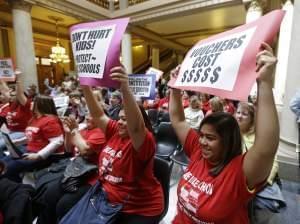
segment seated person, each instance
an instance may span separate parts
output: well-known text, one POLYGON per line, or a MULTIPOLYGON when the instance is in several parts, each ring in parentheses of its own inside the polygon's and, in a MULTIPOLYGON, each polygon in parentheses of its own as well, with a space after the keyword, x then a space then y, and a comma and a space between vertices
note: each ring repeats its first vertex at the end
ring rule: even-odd
POLYGON ((32 224, 33 219, 31 198, 33 197, 35 191, 32 186, 18 183, 16 183, 2 176, 5 172, 5 167, 4 163, 0 160, 0 193, 1 191, 0 198, 0 212, 2 215, 3 223, 0 219, 0 223, 9 224, 32 224))
POLYGON ((194 95, 190 97, 189 107, 188 107, 184 109, 184 113, 186 121, 190 126, 192 128, 196 130, 198 130, 201 122, 204 117, 204 115, 200 107, 200 101, 198 97, 199 96, 194 95))
MULTIPOLYGON (((32 103, 31 99, 24 94, 23 85, 20 77, 22 73, 18 70, 15 71, 16 77, 16 91, 11 91, 8 87, 4 81, 0 80, 1 99, 3 103, 8 103, 8 106, 4 109, 2 111, 0 115, 2 117, 2 121, 5 121, 7 128, 8 133, 13 142, 20 145, 25 138, 25 129, 29 121, 32 117, 32 113, 31 109, 32 103)), ((5 139, 0 138, 0 151, 6 150, 6 146, 4 140, 5 139)))
POLYGON ((40 95, 35 98, 33 105, 33 117, 29 122, 25 130, 25 133, 27 141, 27 145, 24 153, 22 159, 14 159, 9 156, 3 158, 7 165, 7 169, 6 176, 11 179, 17 182, 21 182, 20 174, 21 172, 30 171, 46 166, 51 163, 51 160, 47 158, 54 153, 64 153, 63 140, 63 129, 62 124, 57 115, 57 114, 53 99, 50 97, 40 95))
MULTIPOLYGON (((37 223, 44 224, 51 224, 56 223, 57 219, 61 219, 67 212, 71 208, 75 205, 78 201, 89 189, 97 180, 97 175, 95 172, 95 175, 89 176, 89 178, 81 184, 76 192, 65 192, 63 189, 61 184, 62 178, 58 178, 52 182, 48 183, 45 191, 39 201, 41 209, 38 215, 37 223)), ((75 156, 81 156, 87 160, 95 164, 98 164, 98 156, 104 145, 105 141, 105 137, 101 129, 97 128, 93 119, 88 115, 86 118, 86 128, 80 131, 78 129, 78 124, 73 117, 67 117, 63 118, 64 129, 65 133, 65 146, 67 151, 74 152, 75 156)))

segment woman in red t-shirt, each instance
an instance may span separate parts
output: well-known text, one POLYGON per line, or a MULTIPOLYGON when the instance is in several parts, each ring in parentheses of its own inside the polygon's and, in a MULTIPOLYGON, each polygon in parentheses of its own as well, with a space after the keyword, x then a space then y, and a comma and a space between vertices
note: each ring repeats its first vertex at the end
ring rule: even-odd
MULTIPOLYGON (((263 43, 262 46, 266 49, 258 54, 256 59, 258 76, 257 80, 259 93, 258 102, 258 107, 256 123, 255 142, 251 148, 247 153, 242 154, 242 139, 238 123, 231 114, 223 112, 214 113, 204 118, 201 123, 199 133, 189 127, 184 118, 183 110, 180 99, 180 90, 173 89, 170 98, 170 115, 172 124, 182 145, 190 160, 189 164, 178 184, 177 195, 178 193, 177 213, 172 223, 177 224, 209 223, 212 224, 244 224, 249 223, 248 217, 247 206, 249 201, 266 181, 271 170, 274 158, 276 153, 279 140, 279 129, 277 113, 274 102, 272 91, 272 74, 275 67, 276 60, 269 45, 263 43)), ((173 71, 173 75, 178 74, 178 69, 173 71)))
MULTIPOLYGON (((48 224, 53 224, 64 216, 70 208, 72 208, 97 180, 97 174, 89 176, 88 180, 82 183, 75 192, 67 192, 62 189, 61 178, 51 181, 47 184, 46 189, 40 197, 44 205, 39 214, 37 223, 48 224)), ((75 156, 81 156, 83 157, 92 163, 98 164, 98 156, 102 149, 105 143, 105 137, 102 131, 96 125, 93 119, 88 115, 86 118, 86 128, 80 131, 78 129, 78 125, 74 117, 67 117, 63 118, 63 121, 65 133, 65 143, 66 151, 70 152, 74 152, 75 156)))
POLYGON ((151 124, 143 108, 138 106, 128 84, 128 76, 123 66, 112 68, 110 76, 112 80, 120 82, 120 89, 123 99, 123 108, 119 113, 119 121, 114 121, 104 114, 103 110, 96 101, 90 88, 86 86, 82 86, 88 107, 91 115, 105 134, 107 142, 99 156, 99 179, 103 189, 107 194, 109 202, 115 204, 124 204, 116 224, 157 224, 164 205, 162 188, 158 180, 154 177, 153 168, 153 164, 155 152, 155 141, 151 129, 151 124))
POLYGON ((20 172, 29 171, 38 167, 45 166, 51 162, 48 158, 51 154, 56 153, 64 153, 63 140, 63 129, 62 124, 58 118, 56 110, 53 99, 51 97, 45 96, 40 95, 35 98, 33 106, 33 117, 29 122, 25 130, 27 145, 24 153, 22 159, 13 159, 9 156, 4 158, 7 164, 7 171, 6 176, 11 179, 16 181, 20 181, 19 174, 20 172))
MULTIPOLYGON (((8 133, 10 137, 15 144, 21 145, 25 139, 25 129, 29 121, 32 117, 32 113, 31 106, 32 101, 24 94, 23 84, 20 77, 22 73, 18 70, 15 71, 16 77, 16 91, 12 91, 6 84, 5 82, 1 80, 0 83, 1 98, 8 104, 6 108, 0 112, 0 116, 5 119, 5 122, 7 127, 8 133)), ((4 140, 0 137, 0 150, 3 151, 6 147, 4 140)))

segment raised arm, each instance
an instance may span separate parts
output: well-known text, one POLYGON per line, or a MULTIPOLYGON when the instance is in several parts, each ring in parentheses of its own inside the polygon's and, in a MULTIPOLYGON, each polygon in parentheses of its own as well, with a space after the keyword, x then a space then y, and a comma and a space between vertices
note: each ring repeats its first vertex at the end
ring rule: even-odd
POLYGON ((6 82, 1 79, 0 80, 0 92, 3 94, 7 93, 8 91, 9 93, 9 88, 6 83, 6 82))
POLYGON ((22 72, 20 70, 16 70, 15 72, 16 78, 16 96, 19 103, 24 106, 26 104, 27 100, 27 98, 25 94, 24 95, 24 90, 22 76, 21 78, 22 72))
POLYGON ((277 59, 274 57, 272 49, 269 45, 263 43, 262 46, 266 49, 258 53, 257 58, 257 70, 258 74, 257 85, 258 89, 257 110, 257 114, 255 124, 256 129, 255 136, 255 141, 252 147, 248 152, 245 157, 243 165, 243 170, 246 176, 248 187, 251 189, 263 181, 268 177, 272 168, 273 162, 277 149, 279 141, 279 123, 272 91, 272 77, 277 59))
POLYGON ((123 105, 125 113, 127 123, 127 127, 129 135, 132 141, 133 146, 135 150, 139 150, 140 146, 143 144, 146 134, 146 128, 143 117, 134 97, 129 87, 128 82, 128 75, 125 70, 126 69, 122 66, 118 66, 120 67, 115 67, 111 69, 111 77, 112 79, 120 82, 120 90, 122 94, 123 98, 123 105))
POLYGON ((82 86, 83 93, 85 97, 86 102, 91 116, 94 120, 97 125, 103 132, 105 135, 107 125, 109 121, 109 117, 105 114, 102 107, 98 101, 96 99, 91 88, 91 87, 86 86, 82 86))
MULTIPOLYGON (((177 89, 171 89, 170 94, 169 109, 170 119, 173 127, 182 146, 183 144, 184 146, 185 140, 190 129, 190 127, 186 121, 185 118, 184 111, 181 100, 181 91, 177 89)), ((178 74, 180 67, 178 66, 172 71, 171 72, 171 76, 176 77, 178 74)))

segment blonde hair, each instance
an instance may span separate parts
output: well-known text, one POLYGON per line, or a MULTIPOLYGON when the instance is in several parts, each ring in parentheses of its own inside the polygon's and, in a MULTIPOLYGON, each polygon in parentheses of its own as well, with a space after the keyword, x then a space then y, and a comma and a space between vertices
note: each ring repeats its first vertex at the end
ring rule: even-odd
POLYGON ((222 98, 216 97, 214 97, 210 99, 209 102, 210 103, 212 112, 223 112, 224 110, 223 103, 221 99, 222 98))
POLYGON ((250 118, 250 126, 247 132, 247 135, 251 134, 255 132, 255 116, 256 112, 254 104, 247 102, 241 102, 238 104, 238 108, 242 108, 248 111, 250 118))

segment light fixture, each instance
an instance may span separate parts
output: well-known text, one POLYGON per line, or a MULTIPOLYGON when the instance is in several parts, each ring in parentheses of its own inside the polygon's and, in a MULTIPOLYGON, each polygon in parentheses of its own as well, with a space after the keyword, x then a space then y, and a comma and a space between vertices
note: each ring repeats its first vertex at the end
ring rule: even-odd
POLYGON ((58 23, 59 21, 63 21, 63 19, 58 17, 50 16, 49 15, 49 19, 54 20, 55 20, 56 28, 56 45, 52 47, 51 48, 51 53, 49 56, 52 63, 69 63, 70 61, 69 57, 66 53, 66 52, 65 48, 60 45, 59 37, 58 32, 58 23))
POLYGON ((262 16, 263 12, 263 10, 259 1, 257 0, 251 0, 250 6, 249 7, 247 11, 246 18, 246 23, 249 23, 256 20, 262 16))

